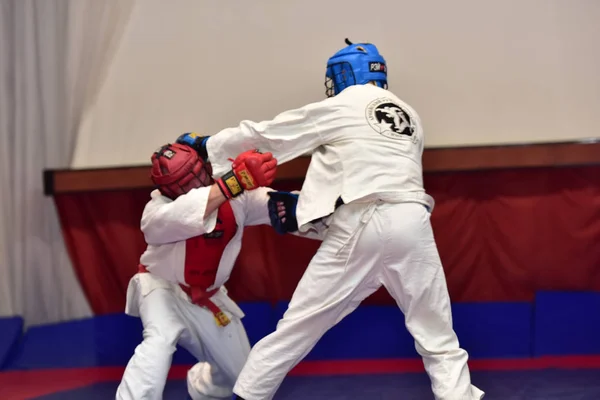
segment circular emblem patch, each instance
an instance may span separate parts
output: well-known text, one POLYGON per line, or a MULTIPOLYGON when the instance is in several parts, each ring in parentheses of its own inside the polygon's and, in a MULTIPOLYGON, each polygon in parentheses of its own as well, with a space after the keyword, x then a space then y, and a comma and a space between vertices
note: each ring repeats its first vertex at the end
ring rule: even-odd
POLYGON ((366 113, 366 117, 369 124, 375 131, 382 135, 392 139, 399 139, 412 137, 415 130, 414 124, 408 112, 393 100, 388 98, 380 98, 373 101, 367 106, 366 113))

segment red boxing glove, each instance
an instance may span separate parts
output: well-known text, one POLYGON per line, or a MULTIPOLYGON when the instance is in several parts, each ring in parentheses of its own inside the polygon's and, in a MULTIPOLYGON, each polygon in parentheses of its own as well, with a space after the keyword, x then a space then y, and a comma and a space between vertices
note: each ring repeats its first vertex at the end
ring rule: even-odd
POLYGON ((249 150, 239 155, 234 161, 232 165, 232 170, 216 181, 216 182, 224 196, 228 199, 238 196, 245 190, 252 190, 259 187, 268 186, 273 182, 276 173, 277 161, 271 153, 261 153, 256 150, 249 150))

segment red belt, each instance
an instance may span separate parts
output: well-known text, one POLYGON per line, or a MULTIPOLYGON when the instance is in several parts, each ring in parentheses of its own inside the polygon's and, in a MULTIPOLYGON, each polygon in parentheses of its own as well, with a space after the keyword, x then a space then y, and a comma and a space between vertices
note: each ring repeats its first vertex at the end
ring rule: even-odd
MULTIPOLYGON (((210 299, 214 294, 218 292, 219 288, 214 289, 210 291, 206 291, 198 287, 191 287, 180 284, 181 289, 190 297, 192 303, 205 308, 212 312, 218 325, 223 327, 229 324, 230 320, 224 312, 213 302, 210 299)), ((149 272, 144 265, 139 264, 138 272, 143 273, 147 273, 149 272)))

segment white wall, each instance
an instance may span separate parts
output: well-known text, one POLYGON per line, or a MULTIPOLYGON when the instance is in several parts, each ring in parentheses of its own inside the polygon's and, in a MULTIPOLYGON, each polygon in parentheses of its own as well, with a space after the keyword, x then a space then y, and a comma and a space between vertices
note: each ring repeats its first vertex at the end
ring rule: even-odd
POLYGON ((139 0, 101 93, 82 125, 73 167, 148 164, 151 151, 183 132, 193 130, 211 134, 244 118, 256 120, 269 119, 282 111, 324 98, 324 69, 327 58, 344 46, 343 39, 374 42, 388 60, 390 89, 417 109, 425 123, 427 147, 561 141, 600 136, 600 44, 600 0, 420 0, 383 0, 369 2, 354 0, 252 1, 212 0, 139 0))

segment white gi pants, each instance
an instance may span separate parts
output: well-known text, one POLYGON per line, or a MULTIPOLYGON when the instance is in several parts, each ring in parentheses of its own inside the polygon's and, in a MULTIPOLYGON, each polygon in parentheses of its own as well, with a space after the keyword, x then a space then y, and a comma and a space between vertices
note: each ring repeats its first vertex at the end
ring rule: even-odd
POLYGON ((123 400, 162 399, 163 393, 176 344, 180 344, 200 361, 188 371, 187 379, 189 395, 195 400, 231 399, 233 386, 249 354, 250 346, 245 330, 240 319, 223 310, 232 322, 224 327, 217 326, 214 316, 211 312, 180 297, 172 290, 158 287, 144 297, 138 289, 138 309, 144 327, 142 343, 136 347, 135 352, 128 364, 116 394, 116 399, 123 400))
POLYGON ((349 203, 338 208, 332 218, 328 233, 295 290, 287 311, 279 322, 275 331, 256 344, 234 387, 234 392, 246 400, 268 400, 272 398, 288 372, 306 356, 325 332, 358 307, 363 300, 383 285, 391 294, 404 314, 407 328, 414 338, 417 351, 422 357, 436 400, 471 400, 483 398, 483 392, 471 384, 466 351, 460 348, 457 337, 453 329, 449 295, 444 274, 430 223, 430 214, 423 205, 415 203, 384 203, 378 200, 370 203, 349 203))

